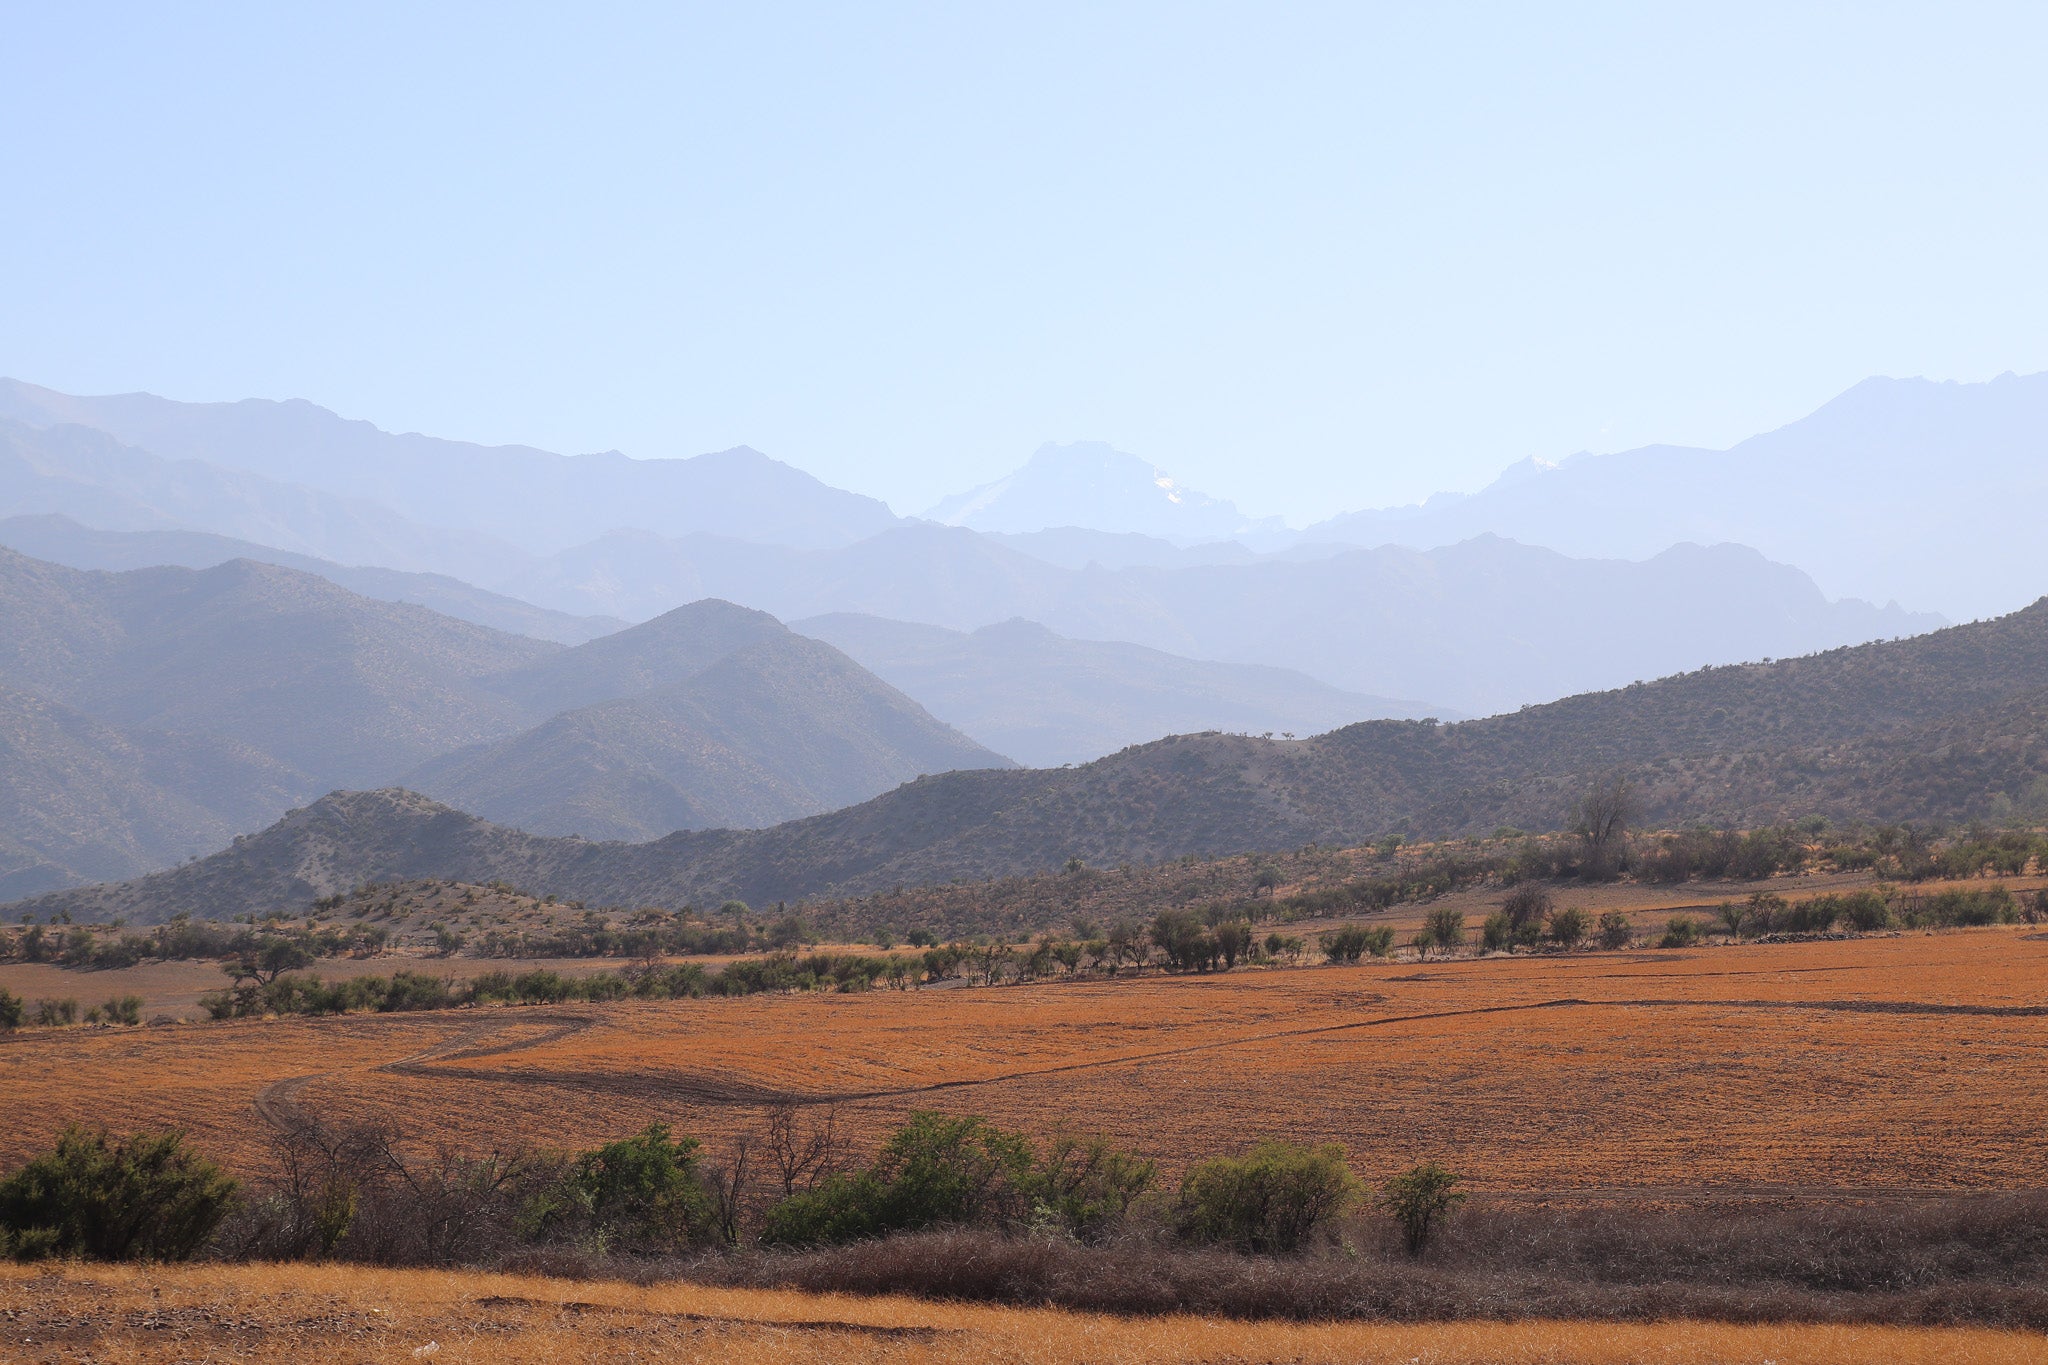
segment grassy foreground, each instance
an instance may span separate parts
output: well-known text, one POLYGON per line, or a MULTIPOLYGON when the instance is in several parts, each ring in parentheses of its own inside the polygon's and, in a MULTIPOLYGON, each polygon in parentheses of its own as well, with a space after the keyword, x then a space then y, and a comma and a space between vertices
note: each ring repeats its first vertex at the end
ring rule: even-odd
POLYGON ((1120 1318, 1063 1312, 668 1284, 649 1286, 490 1274, 295 1264, 153 1268, 0 1265, 0 1359, 30 1362, 220 1362, 250 1360, 334 1363, 409 1360, 522 1363, 567 1360, 794 1362, 858 1361, 1150 1364, 1154 1362, 1355 1362, 1412 1365, 1725 1365, 2003 1364, 2048 1359, 2048 1337, 1993 1330, 1692 1323, 1598 1324, 1543 1322, 1396 1325, 1248 1323, 1187 1317, 1120 1318))

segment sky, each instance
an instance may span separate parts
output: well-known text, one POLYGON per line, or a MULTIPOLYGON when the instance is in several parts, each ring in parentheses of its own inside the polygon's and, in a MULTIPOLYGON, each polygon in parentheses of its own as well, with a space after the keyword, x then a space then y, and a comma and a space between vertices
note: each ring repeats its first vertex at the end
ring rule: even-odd
POLYGON ((1045 440, 1104 439, 1250 511, 1296 521, 1481 486, 1510 462, 1663 441, 1719 447, 1794 419, 1871 373, 1968 380, 2048 369, 2047 5, 1929 4, 1161 5, 104 5, 15 0, 0 45, 0 373, 73 393, 148 391, 186 400, 303 397, 394 431, 660 458, 747 444, 909 513, 1010 470, 1045 440))

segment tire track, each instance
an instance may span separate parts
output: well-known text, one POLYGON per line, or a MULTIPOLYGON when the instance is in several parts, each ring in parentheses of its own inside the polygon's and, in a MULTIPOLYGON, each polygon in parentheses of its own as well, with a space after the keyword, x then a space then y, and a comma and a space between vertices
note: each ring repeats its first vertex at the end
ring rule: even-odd
MULTIPOLYGON (((537 1021, 526 1019, 496 1019, 475 1021, 419 1051, 392 1061, 350 1071, 415 1075, 434 1075, 428 1064, 439 1058, 464 1060, 501 1055, 563 1040, 596 1024, 595 1017, 578 1015, 564 1018, 534 1036, 492 1046, 476 1047, 465 1046, 488 1036, 537 1021)), ((297 1102, 297 1095, 312 1083, 341 1073, 329 1071, 303 1074, 274 1081, 261 1089, 251 1102, 259 1117, 279 1129, 301 1127, 314 1121, 297 1102)))
MULTIPOLYGON (((1996 1006, 1907 1001, 1859 1001, 1702 1000, 1677 998, 1607 999, 1560 997, 1540 1001, 1387 1016, 1266 1032, 1111 1057, 1087 1059, 1019 1069, 988 1076, 943 1080, 908 1086, 812 1092, 788 1090, 737 1080, 719 1080, 704 1075, 635 1073, 607 1075, 552 1069, 504 1070, 436 1065, 425 1055, 377 1069, 419 1076, 497 1083, 552 1085, 637 1098, 665 1097, 708 1104, 756 1106, 784 1103, 815 1105, 886 1100, 1143 1063, 1244 1046, 1407 1024, 1565 1008, 1665 1009, 1670 1008, 1724 1009, 2017 1018, 2048 1017, 2048 1006, 1996 1006)), ((550 1040, 536 1039, 503 1048, 444 1054, 451 1059, 515 1052, 550 1040)))

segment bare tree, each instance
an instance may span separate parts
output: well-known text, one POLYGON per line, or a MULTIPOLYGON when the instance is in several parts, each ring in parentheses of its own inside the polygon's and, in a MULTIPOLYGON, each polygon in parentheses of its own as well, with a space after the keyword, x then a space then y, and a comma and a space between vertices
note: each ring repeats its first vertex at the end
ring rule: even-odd
POLYGON ((1636 816, 1635 790, 1626 777, 1617 774, 1597 782, 1578 802, 1573 813, 1573 832, 1584 842, 1588 867, 1599 872, 1610 872, 1618 865, 1627 827, 1636 816))
POLYGON ((708 1169, 706 1182, 712 1196, 714 1222, 721 1240, 729 1247, 739 1246, 753 1172, 754 1149, 759 1139, 752 1132, 741 1132, 730 1143, 728 1160, 708 1169))
POLYGON ((810 1189, 848 1164, 850 1141, 834 1105, 803 1109, 788 1101, 770 1108, 762 1141, 774 1174, 780 1178, 785 1199, 803 1189, 810 1189))

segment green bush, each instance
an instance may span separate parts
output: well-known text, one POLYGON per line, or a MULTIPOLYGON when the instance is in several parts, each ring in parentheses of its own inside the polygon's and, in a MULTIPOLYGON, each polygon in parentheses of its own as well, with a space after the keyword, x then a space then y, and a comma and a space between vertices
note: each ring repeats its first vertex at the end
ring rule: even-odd
POLYGON ((1884 889, 1870 889, 1853 892, 1840 897, 1838 917, 1857 932, 1873 932, 1892 927, 1894 921, 1888 892, 1884 889))
POLYGON ((580 1157, 567 1177, 596 1230, 612 1245, 643 1251, 668 1251, 709 1240, 714 1230, 714 1208, 699 1169, 697 1140, 689 1137, 672 1138, 666 1124, 654 1123, 633 1137, 605 1145, 580 1157))
POLYGON ((1598 940, 1601 947, 1608 950, 1618 950, 1629 946, 1633 936, 1631 922, 1626 913, 1619 911, 1608 911, 1601 916, 1598 927, 1598 940))
POLYGON ((1385 925, 1369 927, 1348 924, 1319 935, 1318 944, 1329 962, 1343 964, 1356 964, 1365 954, 1384 958, 1392 950, 1393 929, 1385 925))
POLYGON ((24 1016, 24 1005, 21 999, 0 986, 0 1032, 10 1031, 20 1027, 24 1016))
POLYGON ((61 1027, 76 1024, 79 1018, 78 1004, 75 999, 66 998, 61 1000, 39 999, 34 1018, 36 1025, 44 1027, 61 1027))
POLYGON ((105 1260, 184 1260, 200 1248, 230 1209, 237 1186, 218 1166, 186 1147, 179 1132, 139 1133, 116 1141, 105 1132, 74 1125, 62 1132, 55 1146, 0 1183, 0 1226, 16 1257, 75 1256, 105 1260))
POLYGON ((1683 948, 1693 946, 1701 939, 1701 927, 1699 921, 1687 916, 1674 916, 1667 921, 1666 931, 1659 943, 1659 948, 1683 948))
POLYGON ((1295 1253, 1305 1247, 1318 1227, 1344 1210, 1357 1196, 1360 1185, 1347 1166, 1343 1149, 1333 1144, 1312 1147, 1267 1140, 1242 1156, 1216 1158, 1192 1169, 1182 1183, 1177 1209, 1176 1230, 1185 1241, 1228 1245, 1247 1252, 1273 1254, 1295 1253))
POLYGON ((767 1246, 808 1246, 851 1243, 879 1236, 886 1232, 884 1205, 887 1191, 871 1172, 836 1173, 809 1190, 798 1192, 773 1205, 765 1216, 760 1239, 767 1246))
POLYGON ((1389 1213, 1400 1226, 1405 1246, 1411 1256, 1419 1256, 1439 1225, 1466 1196, 1454 1188, 1463 1178, 1430 1161, 1415 1167, 1389 1181, 1376 1200, 1377 1206, 1389 1213))
POLYGON ((1464 925, 1465 920, 1464 913, 1450 907, 1434 907, 1425 914, 1424 927, 1434 947, 1447 952, 1463 945, 1466 937, 1464 925))
POLYGON ((1481 947, 1488 952, 1502 951, 1512 944, 1514 936, 1514 928, 1511 918, 1505 910, 1497 910, 1486 918, 1481 927, 1481 947))
POLYGON ((1033 1166, 1028 1185, 1034 1223, 1053 1219, 1060 1227, 1087 1238, 1103 1231, 1128 1212, 1133 1202, 1153 1186, 1157 1175, 1156 1163, 1115 1147, 1103 1138, 1078 1136, 1062 1132, 1054 1136, 1043 1156, 1033 1166))
POLYGON ((94 1012, 97 1021, 126 1026, 137 1026, 141 1021, 142 997, 134 995, 112 997, 94 1012))
POLYGON ((765 1218, 760 1240, 767 1245, 802 1246, 843 1243, 939 1226, 1017 1226, 1050 1222, 1082 1236, 1095 1235, 1121 1216, 1156 1179, 1156 1166, 1100 1139, 1059 1134, 1039 1159, 1024 1136, 1007 1132, 978 1117, 955 1117, 919 1110, 889 1138, 870 1170, 833 1176, 772 1206, 765 1218))
POLYGON ((1591 917, 1585 910, 1575 907, 1564 907, 1554 911, 1548 916, 1547 931, 1552 940, 1567 948, 1573 947, 1585 939, 1591 928, 1591 917))

